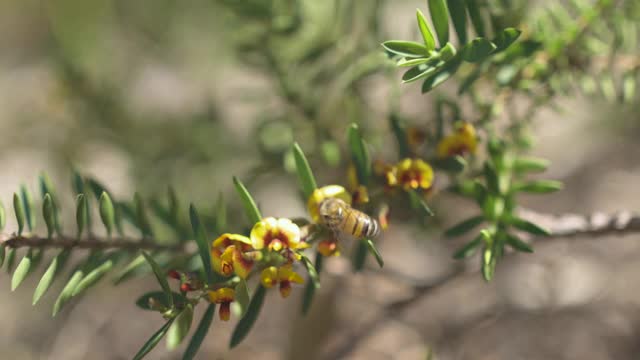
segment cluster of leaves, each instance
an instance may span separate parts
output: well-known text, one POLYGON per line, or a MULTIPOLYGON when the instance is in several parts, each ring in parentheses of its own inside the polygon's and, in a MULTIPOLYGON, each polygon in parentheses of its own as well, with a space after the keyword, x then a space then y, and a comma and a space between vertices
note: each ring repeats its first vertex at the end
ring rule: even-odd
POLYGON ((392 40, 386 41, 381 45, 393 56, 398 58, 397 65, 403 67, 411 67, 402 77, 403 82, 407 83, 423 79, 422 92, 426 93, 444 82, 455 74, 463 61, 471 63, 481 63, 508 48, 520 36, 520 31, 513 28, 506 28, 501 31, 491 40, 486 38, 484 23, 480 13, 478 2, 474 0, 458 1, 431 0, 428 2, 432 21, 440 47, 436 47, 436 40, 423 13, 417 9, 417 21, 424 43, 410 41, 392 40), (452 21, 458 37, 459 45, 459 50, 449 41, 449 16, 452 21), (467 26, 467 11, 478 37, 468 41, 467 26))
POLYGON ((482 274, 487 281, 491 280, 494 275, 497 262, 502 256, 506 244, 518 251, 533 252, 532 248, 518 236, 517 231, 528 233, 534 236, 548 236, 549 232, 544 228, 527 220, 520 218, 517 213, 517 195, 521 193, 538 194, 544 194, 559 191, 563 187, 560 182, 552 180, 528 180, 524 177, 529 173, 541 172, 547 169, 548 161, 539 158, 519 156, 513 153, 504 141, 494 138, 487 141, 487 151, 490 157, 484 162, 482 176, 478 179, 468 179, 459 183, 454 187, 454 191, 475 201, 482 212, 458 223, 445 231, 445 237, 455 237, 463 235, 484 223, 485 225, 476 237, 454 253, 453 258, 462 259, 472 256, 479 247, 483 247, 482 266, 482 274))

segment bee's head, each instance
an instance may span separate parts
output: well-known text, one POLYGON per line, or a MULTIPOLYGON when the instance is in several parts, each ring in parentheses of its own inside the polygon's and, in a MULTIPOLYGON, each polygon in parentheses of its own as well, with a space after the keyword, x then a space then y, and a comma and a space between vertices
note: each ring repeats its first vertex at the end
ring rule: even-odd
POLYGON ((321 203, 319 210, 319 212, 324 222, 341 219, 344 215, 344 210, 346 203, 340 199, 334 198, 328 198, 321 203))

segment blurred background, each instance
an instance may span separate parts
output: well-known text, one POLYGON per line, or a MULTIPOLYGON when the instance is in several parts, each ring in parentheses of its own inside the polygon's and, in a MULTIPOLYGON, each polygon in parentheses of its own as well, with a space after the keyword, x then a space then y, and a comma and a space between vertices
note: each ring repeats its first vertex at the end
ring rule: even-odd
MULTIPOLYGON (((165 193, 171 183, 184 203, 194 201, 201 209, 213 209, 218 193, 224 193, 233 215, 241 210, 232 192, 231 175, 242 177, 267 215, 292 217, 305 215, 305 206, 295 191, 296 181, 289 147, 294 138, 306 150, 320 184, 344 178, 346 125, 359 122, 376 158, 393 160, 395 156, 387 120, 392 109, 422 125, 433 120, 433 93, 422 96, 417 85, 401 85, 400 74, 378 45, 386 39, 419 39, 414 16, 416 6, 426 11, 426 1, 401 0, 340 1, 253 0, 239 1, 108 0, 4 1, 0 3, 0 133, 5 134, 0 145, 0 197, 6 205, 22 182, 35 192, 39 173, 46 171, 57 185, 63 209, 73 209, 71 179, 73 168, 100 180, 118 197, 130 198, 136 190, 148 197, 165 193)), ((443 193, 432 200, 437 216, 426 228, 402 216, 394 217, 379 246, 387 263, 382 273, 371 260, 367 272, 352 274, 346 258, 333 258, 328 262, 321 289, 307 318, 299 316, 301 287, 287 300, 270 291, 261 318, 245 342, 230 352, 226 346, 234 324, 215 321, 198 359, 300 359, 329 358, 372 359, 425 359, 432 350, 435 359, 638 359, 640 354, 640 235, 543 240, 535 243, 535 254, 513 254, 499 266, 496 279, 487 285, 478 274, 478 258, 462 263, 451 260, 451 253, 467 239, 443 241, 441 230, 474 213, 470 203, 443 193), (388 304, 421 295, 400 311, 389 309, 388 304), (415 294, 414 285, 438 284, 424 294, 415 294), (462 267, 463 273, 444 283, 439 281, 462 267)), ((621 106, 603 96, 572 92, 534 116, 531 128, 534 144, 530 153, 553 161, 547 177, 564 181, 566 190, 549 196, 523 199, 523 206, 548 214, 632 211, 640 209, 640 129, 638 100, 621 106)), ((138 310, 133 301, 156 285, 149 276, 114 287, 107 280, 53 320, 50 316, 53 294, 32 308, 31 296, 38 277, 32 276, 14 294, 9 291, 10 276, 1 274, 0 345, 5 359, 129 359, 163 321, 157 314, 138 310)), ((504 17, 517 24, 541 17, 548 1, 516 1, 504 17)), ((182 351, 168 352, 161 343, 148 359, 179 359, 182 351)), ((436 91, 455 96, 455 86, 444 85, 436 91)), ((638 49, 638 38, 623 40, 638 49)), ((17 225, 9 223, 6 231, 14 231, 17 225)), ((60 292, 61 281, 50 292, 60 292)))

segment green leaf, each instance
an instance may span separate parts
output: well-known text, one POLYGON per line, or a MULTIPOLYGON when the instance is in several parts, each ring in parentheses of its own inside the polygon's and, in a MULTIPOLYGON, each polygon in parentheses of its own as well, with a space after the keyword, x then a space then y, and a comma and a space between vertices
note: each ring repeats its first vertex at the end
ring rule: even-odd
POLYGON ((463 0, 448 0, 447 4, 456 33, 460 44, 467 44, 467 30, 466 15, 465 4, 463 0))
POLYGON ((453 258, 458 260, 466 258, 472 256, 475 252, 481 243, 483 239, 483 235, 478 235, 471 241, 466 244, 460 248, 453 254, 453 258))
POLYGON ((436 46, 434 37, 430 29, 426 19, 423 13, 417 8, 417 20, 420 31, 424 40, 425 47, 429 51, 434 50, 436 46))
POLYGON ((57 314, 68 301, 72 296, 74 290, 78 284, 82 279, 85 273, 80 269, 75 271, 59 295, 53 307, 52 315, 54 318, 57 314))
POLYGON ((210 248, 209 242, 206 235, 205 230, 200 220, 197 210, 193 204, 190 205, 190 218, 193 231, 196 243, 198 247, 200 257, 205 274, 208 285, 212 282, 213 278, 213 272, 211 267, 210 248))
POLYGON ((175 318, 169 320, 155 333, 151 336, 134 357, 133 360, 140 360, 144 358, 160 341, 165 335, 171 326, 175 319, 175 318))
POLYGON ((483 169, 483 171, 488 191, 489 190, 492 194, 500 194, 500 190, 499 185, 498 176, 494 167, 491 163, 485 162, 483 169))
POLYGON ((36 305, 42 297, 48 290, 52 284, 56 277, 60 271, 64 266, 69 257, 71 250, 69 249, 62 250, 54 257, 49 266, 40 280, 35 290, 32 301, 32 305, 36 305))
POLYGON ((144 255, 138 255, 125 266, 115 274, 113 281, 113 285, 117 285, 128 279, 133 276, 138 274, 147 273, 149 268, 142 266, 147 263, 144 255))
POLYGON ((33 231, 36 225, 36 218, 34 202, 31 193, 24 184, 21 187, 21 192, 22 202, 25 214, 27 226, 29 231, 33 231))
POLYGON ((87 199, 85 195, 81 193, 77 195, 76 200, 76 215, 77 233, 77 237, 80 238, 88 220, 88 203, 87 199))
POLYGON ((187 303, 187 306, 177 315, 175 320, 168 332, 166 341, 167 349, 172 350, 176 349, 181 343, 189 332, 192 323, 193 317, 193 305, 187 303))
POLYGON ((417 66, 408 70, 404 73, 402 77, 403 83, 409 83, 427 77, 436 72, 442 64, 445 64, 442 62, 435 66, 431 66, 425 65, 417 66))
MULTIPOLYGON (((313 264, 310 260, 309 258, 302 254, 300 254, 304 265, 314 286, 317 290, 320 286, 319 276, 313 264)), ((319 253, 317 256, 321 256, 319 253)))
POLYGON ((468 232, 485 221, 484 216, 480 215, 477 215, 464 220, 453 226, 447 229, 444 234, 447 237, 455 237, 460 236, 468 232))
POLYGON ((449 38, 449 25, 448 21, 449 17, 447 7, 445 0, 428 0, 429 9, 431 18, 439 41, 440 46, 442 46, 448 42, 449 38))
POLYGON ((443 83, 456 73, 459 67, 460 63, 459 57, 457 57, 449 61, 429 77, 425 79, 421 89, 422 93, 425 93, 429 91, 443 83))
POLYGON ((407 191, 407 192, 409 196, 411 207, 415 210, 420 210, 423 216, 433 216, 434 214, 432 210, 427 205, 424 200, 417 192, 413 190, 412 190, 407 191))
POLYGON ((494 40, 495 45, 497 46, 496 51, 503 51, 516 41, 520 37, 521 31, 514 28, 507 28, 500 32, 499 32, 494 40))
POLYGON ((366 261, 366 257, 368 252, 368 248, 367 244, 363 241, 358 241, 355 246, 356 246, 353 257, 352 262, 352 267, 354 272, 360 272, 364 267, 366 261))
MULTIPOLYGON (((307 314, 311 306, 315 293, 316 288, 313 281, 307 281, 304 292, 303 296, 302 309, 302 314, 305 315, 307 314)), ((320 253, 316 253, 315 264, 316 273, 319 275, 321 271, 322 266, 324 257, 320 253)))
POLYGON ((242 182, 237 178, 233 176, 234 187, 235 185, 236 190, 240 197, 241 201, 244 206, 246 213, 251 223, 254 224, 259 222, 262 220, 262 216, 254 200, 242 182))
POLYGON ((43 215, 47 228, 48 238, 51 238, 55 229, 55 225, 54 210, 55 212, 53 201, 50 194, 47 193, 44 197, 43 202, 43 215))
POLYGON ((549 230, 531 222, 517 217, 513 217, 510 222, 512 226, 518 229, 532 234, 538 236, 549 236, 550 234, 549 230))
POLYGON ((459 173, 465 170, 467 165, 467 161, 461 156, 458 155, 454 156, 450 156, 443 158, 436 159, 431 163, 435 168, 443 170, 447 172, 455 173, 459 173))
POLYGON ((171 295, 171 289, 168 283, 167 279, 166 274, 155 261, 147 252, 143 251, 142 250, 142 254, 146 260, 149 264, 153 272, 166 295, 169 300, 170 308, 173 308, 174 304, 173 303, 173 299, 171 295))
POLYGON ((56 191, 47 173, 42 172, 39 177, 41 192, 43 197, 48 193, 51 197, 54 211, 53 213, 54 225, 56 231, 60 234, 62 230, 59 216, 59 207, 60 205, 58 196, 56 191))
POLYGON ((4 205, 1 200, 0 203, 0 231, 3 230, 6 224, 6 214, 4 206, 4 205))
POLYGON ((405 58, 401 58, 401 59, 397 61, 396 65, 399 67, 411 67, 415 66, 434 62, 434 58, 430 57, 425 57, 421 58, 411 58, 409 59, 405 58))
POLYGON ((484 21, 480 12, 479 6, 477 0, 466 0, 467 9, 472 23, 474 27, 475 31, 478 36, 483 37, 486 35, 484 21))
POLYGON ((405 127, 404 127, 398 114, 394 112, 392 112, 389 118, 391 127, 394 133, 398 146, 398 150, 400 158, 404 158, 409 156, 410 152, 409 145, 407 139, 405 127))
POLYGON ((266 290, 263 286, 259 285, 254 294, 244 316, 240 319, 231 336, 229 348, 233 348, 243 341, 250 331, 258 317, 262 307, 266 294, 266 290))
POLYGON ((385 41, 382 45, 386 50, 392 53, 405 57, 422 57, 429 56, 429 49, 425 45, 415 42, 411 41, 395 40, 385 41))
POLYGON ((453 58, 454 58, 457 53, 457 51, 454 45, 450 43, 446 43, 441 49, 439 53, 442 60, 446 62, 453 58))
POLYGON ((293 148, 293 152, 295 159, 296 166, 298 178, 303 192, 306 200, 310 197, 317 186, 313 173, 305 156, 303 152, 298 143, 294 143, 293 148))
POLYGON ((198 326, 187 347, 183 356, 183 360, 192 360, 197 353, 202 343, 207 335, 215 314, 215 304, 209 304, 198 326))
POLYGON ((377 249, 375 245, 371 239, 366 239, 365 241, 368 249, 370 253, 374 256, 380 268, 384 267, 384 261, 381 255, 377 249))
POLYGON ((11 291, 14 291, 22 282, 30 272, 31 267, 33 258, 33 250, 34 249, 30 248, 27 253, 22 259, 15 270, 12 277, 11 284, 11 291))
POLYGON ((16 248, 9 248, 7 255, 6 254, 7 272, 10 274, 12 272, 14 263, 15 262, 16 248))
POLYGON ((519 182, 515 183, 512 188, 512 192, 519 192, 534 193, 538 194, 555 192, 562 189, 563 185, 561 181, 547 180, 535 180, 537 181, 523 182, 525 183, 519 182))
POLYGON ((13 200, 14 211, 18 225, 18 235, 20 236, 22 233, 24 229, 25 219, 25 214, 23 206, 21 201, 19 197, 16 193, 14 193, 13 200))
POLYGON ((506 242, 514 249, 518 251, 532 253, 534 252, 530 245, 526 243, 520 239, 516 236, 511 234, 506 234, 506 242))
POLYGON ((88 274, 81 279, 73 290, 70 296, 74 297, 82 293, 86 290, 94 285, 109 271, 113 268, 114 264, 114 259, 108 259, 98 266, 93 269, 88 274))
POLYGON ((478 63, 484 60, 497 48, 495 44, 488 40, 484 38, 479 37, 479 38, 474 39, 462 49, 463 59, 468 62, 478 63))
POLYGON ((487 282, 492 280, 495 273, 496 258, 491 247, 486 247, 483 254, 483 260, 482 273, 484 278, 487 282))
POLYGON ((158 309, 153 309, 151 305, 151 299, 164 308, 168 309, 172 308, 172 303, 180 306, 184 306, 188 301, 186 297, 181 294, 175 292, 171 292, 171 298, 163 291, 152 291, 144 294, 137 299, 135 303, 140 308, 144 310, 158 311, 158 309))
POLYGON ((544 172, 548 167, 550 163, 548 160, 540 158, 530 157, 519 157, 514 160, 513 166, 513 170, 517 173, 538 172, 544 172))
POLYGON ((101 218, 106 230, 109 237, 111 236, 115 220, 115 212, 113 204, 111 199, 107 192, 103 191, 100 196, 99 201, 99 210, 101 218))
POLYGON ((5 258, 6 247, 4 245, 0 245, 0 268, 4 264, 5 258))
POLYGON ((136 192, 134 195, 134 202, 136 213, 136 217, 137 223, 144 237, 152 237, 152 232, 146 207, 145 203, 140 194, 136 192))
POLYGON ((368 184, 371 173, 371 160, 365 143, 360 134, 357 124, 353 123, 348 127, 348 142, 351 153, 352 160, 355 164, 357 177, 359 183, 366 186, 368 184))
POLYGON ((242 317, 246 312, 250 302, 250 297, 249 290, 245 279, 241 279, 238 283, 235 288, 235 300, 232 304, 237 304, 238 317, 242 317))

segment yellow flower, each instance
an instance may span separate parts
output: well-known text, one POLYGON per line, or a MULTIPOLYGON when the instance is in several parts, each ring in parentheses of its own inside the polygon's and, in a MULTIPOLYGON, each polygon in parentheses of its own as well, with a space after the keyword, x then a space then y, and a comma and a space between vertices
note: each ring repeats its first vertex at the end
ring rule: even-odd
POLYGON ((433 170, 429 164, 420 159, 414 159, 406 158, 399 162, 396 168, 396 172, 395 177, 398 185, 400 185, 407 190, 412 189, 421 189, 425 190, 430 188, 433 182, 434 176, 433 170))
POLYGON ((475 153, 477 146, 477 137, 475 129, 471 123, 461 122, 456 124, 456 128, 454 133, 443 138, 439 143, 437 147, 437 153, 438 157, 443 158, 450 156, 458 155, 471 154, 475 153))
POLYGON ((351 204, 352 200, 351 194, 343 187, 338 185, 329 185, 314 190, 307 203, 307 207, 312 219, 315 223, 319 223, 321 219, 320 220, 319 209, 320 205, 325 199, 334 197, 340 199, 344 201, 348 204, 351 204))
POLYGON ((266 288, 270 288, 277 284, 280 284, 280 292, 282 297, 285 298, 289 296, 291 292, 291 283, 303 284, 304 280, 302 276, 293 271, 291 265, 285 265, 278 268, 274 266, 269 267, 264 269, 261 274, 261 283, 266 288))
POLYGON ((209 291, 208 294, 209 300, 211 303, 220 304, 219 313, 220 320, 224 321, 228 321, 230 317, 230 303, 235 300, 235 290, 231 288, 221 288, 214 291, 209 291))
POLYGON ((225 276, 229 276, 234 273, 243 279, 247 277, 253 266, 254 261, 245 255, 253 249, 251 245, 251 240, 245 236, 237 234, 233 234, 225 233, 215 240, 212 245, 211 258, 212 268, 217 272, 225 276))
POLYGON ((301 231, 299 227, 289 219, 283 218, 276 219, 272 217, 268 217, 255 224, 251 231, 250 237, 253 247, 258 250, 266 248, 270 251, 274 251, 278 252, 284 249, 299 249, 308 247, 307 242, 301 242, 301 231))

